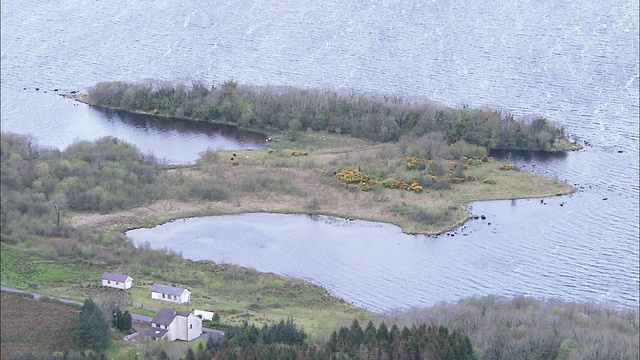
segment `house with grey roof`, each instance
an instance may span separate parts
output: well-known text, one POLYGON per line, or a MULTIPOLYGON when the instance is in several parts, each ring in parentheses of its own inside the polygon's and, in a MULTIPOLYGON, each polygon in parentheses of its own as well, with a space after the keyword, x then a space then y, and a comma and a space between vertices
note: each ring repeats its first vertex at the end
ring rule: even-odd
POLYGON ((107 272, 103 272, 101 279, 102 285, 104 287, 110 287, 124 290, 128 289, 132 287, 133 280, 130 276, 126 275, 119 274, 107 272))
POLYGON ((182 288, 159 284, 153 284, 151 288, 151 298, 157 300, 167 301, 176 303, 181 304, 186 303, 190 301, 191 292, 189 290, 182 288))
POLYGON ((165 339, 169 341, 181 340, 184 341, 191 341, 200 337, 202 333, 202 320, 192 312, 188 312, 175 310, 170 307, 166 307, 159 310, 151 321, 151 328, 144 334, 156 340, 165 339))

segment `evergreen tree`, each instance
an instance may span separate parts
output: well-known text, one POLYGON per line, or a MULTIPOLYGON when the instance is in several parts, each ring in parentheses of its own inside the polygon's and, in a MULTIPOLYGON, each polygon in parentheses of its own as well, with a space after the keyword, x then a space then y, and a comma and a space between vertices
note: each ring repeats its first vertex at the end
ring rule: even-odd
POLYGON ((124 316, 124 330, 127 331, 131 330, 132 326, 132 319, 131 314, 127 311, 125 311, 124 316))
POLYGON ((211 358, 207 353, 205 346, 201 341, 198 345, 197 350, 195 354, 195 360, 207 360, 211 358))
POLYGON ((220 346, 220 339, 214 339, 214 337, 213 336, 209 336, 207 339, 206 344, 206 350, 208 351, 214 349, 218 349, 220 346))
POLYGON ((376 337, 378 341, 378 343, 382 344, 385 343, 389 343, 391 339, 388 329, 387 325, 383 322, 379 325, 377 332, 377 336, 376 337))
POLYGON ((157 358, 159 359, 157 360, 169 360, 169 357, 167 353, 163 348, 159 353, 157 358))
POLYGON ((350 334, 350 337, 354 344, 359 347, 363 342, 365 337, 365 334, 359 323, 357 319, 354 319, 349 330, 350 334))
POLYGON ((194 351, 190 346, 187 350, 185 357, 185 360, 196 360, 195 353, 194 351))
POLYGON ((325 346, 327 350, 331 353, 334 353, 338 351, 338 345, 337 347, 338 340, 337 333, 335 330, 331 333, 330 337, 325 346))
POLYGON ((396 340, 397 339, 401 338, 401 335, 400 330, 396 324, 393 324, 390 331, 390 338, 392 342, 396 340))
POLYGON ((377 334, 376 329, 372 321, 369 321, 365 329, 365 338, 364 340, 365 344, 370 346, 377 345, 377 334))
POLYGON ((104 318, 100 309, 91 299, 86 299, 79 316, 74 332, 74 337, 75 345, 82 349, 92 349, 96 351, 100 351, 106 348, 109 344, 109 324, 104 318))
POLYGON ((297 344, 302 344, 307 337, 307 335, 302 328, 299 329, 292 318, 289 318, 286 323, 283 319, 277 324, 270 326, 270 327, 266 325, 261 329, 263 342, 267 344, 272 343, 297 344))

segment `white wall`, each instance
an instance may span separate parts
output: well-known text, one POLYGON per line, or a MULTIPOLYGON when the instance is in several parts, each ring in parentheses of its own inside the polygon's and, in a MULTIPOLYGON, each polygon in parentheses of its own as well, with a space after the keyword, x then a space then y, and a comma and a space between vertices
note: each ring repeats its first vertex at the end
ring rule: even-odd
POLYGON ((163 298, 163 294, 159 293, 155 292, 151 292, 151 298, 157 300, 166 301, 175 303, 180 304, 190 301, 190 293, 189 291, 185 291, 182 295, 178 297, 174 297, 171 295, 164 294, 166 296, 164 297, 163 298))
POLYGON ((103 279, 102 282, 102 286, 115 288, 125 290, 125 283, 119 282, 117 282, 110 280, 103 279))
POLYGON ((115 288, 124 290, 128 289, 132 287, 133 279, 129 276, 126 281, 127 282, 118 282, 111 280, 102 279, 102 286, 115 288))
POLYGON ((196 316, 191 312, 188 317, 180 316, 176 316, 173 321, 169 326, 168 332, 166 336, 167 340, 171 341, 178 340, 187 341, 191 341, 196 339, 201 336, 202 332, 202 320, 196 316))

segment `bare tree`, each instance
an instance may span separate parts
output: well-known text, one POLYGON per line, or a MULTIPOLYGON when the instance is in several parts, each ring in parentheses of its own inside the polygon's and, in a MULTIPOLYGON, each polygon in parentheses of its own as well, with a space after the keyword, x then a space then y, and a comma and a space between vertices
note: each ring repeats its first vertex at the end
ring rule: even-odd
POLYGON ((68 200, 65 194, 60 193, 56 193, 52 195, 52 196, 49 202, 49 206, 55 210, 57 219, 56 223, 58 231, 60 228, 60 216, 61 212, 62 212, 68 208, 68 200))

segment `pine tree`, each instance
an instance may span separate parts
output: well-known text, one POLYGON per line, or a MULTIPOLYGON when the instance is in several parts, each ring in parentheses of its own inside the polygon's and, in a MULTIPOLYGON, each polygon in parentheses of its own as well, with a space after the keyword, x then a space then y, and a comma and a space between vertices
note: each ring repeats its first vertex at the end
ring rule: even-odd
POLYGON ((91 299, 86 299, 81 311, 73 334, 76 346, 82 349, 92 349, 96 351, 100 351, 106 348, 109 344, 109 332, 110 330, 108 322, 104 318, 100 309, 91 299))
POLYGON ((190 346, 187 350, 185 357, 185 360, 196 360, 195 353, 194 351, 190 346))
POLYGON ((158 360, 169 360, 169 357, 167 353, 163 348, 158 355, 158 357, 157 355, 158 360))
POLYGON ((387 325, 383 322, 379 325, 376 336, 378 343, 382 344, 383 343, 389 343, 391 339, 390 333, 389 333, 387 325))
POLYGON ((124 330, 127 331, 131 330, 132 326, 132 319, 131 314, 127 311, 125 311, 124 316, 124 330))
POLYGON ((365 329, 365 334, 364 343, 367 345, 372 346, 377 345, 377 332, 375 327, 372 321, 369 321, 365 329))
POLYGON ((354 319, 349 330, 351 340, 352 340, 354 344, 358 347, 361 345, 364 340, 365 336, 365 334, 359 323, 357 319, 354 319))

